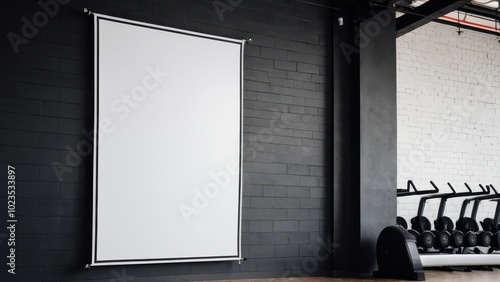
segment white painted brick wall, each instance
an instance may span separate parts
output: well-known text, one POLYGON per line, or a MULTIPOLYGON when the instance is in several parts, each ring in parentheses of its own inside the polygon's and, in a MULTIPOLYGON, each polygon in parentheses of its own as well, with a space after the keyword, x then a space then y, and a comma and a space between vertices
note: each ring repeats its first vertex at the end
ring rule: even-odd
MULTIPOLYGON (((398 123, 398 188, 406 188, 406 181, 411 178, 420 189, 432 188, 428 181, 433 180, 445 192, 450 191, 446 184, 449 180, 458 191, 466 191, 463 183, 467 182, 476 191, 479 183, 492 184, 500 191, 500 44, 495 36, 467 30, 459 36, 456 28, 436 23, 431 23, 397 39, 398 123)), ((420 197, 398 197, 398 214, 408 221, 416 215, 420 197)), ((457 221, 463 198, 449 200, 444 214, 457 221)), ((477 219, 494 216, 495 204, 488 201, 481 204, 477 219)), ((433 222, 437 214, 439 200, 429 200, 424 214, 433 222)))

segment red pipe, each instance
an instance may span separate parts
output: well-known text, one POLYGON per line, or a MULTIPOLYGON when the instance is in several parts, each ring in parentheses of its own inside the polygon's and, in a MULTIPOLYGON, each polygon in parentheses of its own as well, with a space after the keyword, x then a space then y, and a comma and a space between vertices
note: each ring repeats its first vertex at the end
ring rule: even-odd
POLYGON ((500 31, 500 28, 488 26, 488 25, 481 24, 465 20, 459 20, 458 18, 447 16, 442 16, 441 18, 456 22, 464 23, 465 24, 475 26, 480 28, 493 30, 496 31, 500 31))

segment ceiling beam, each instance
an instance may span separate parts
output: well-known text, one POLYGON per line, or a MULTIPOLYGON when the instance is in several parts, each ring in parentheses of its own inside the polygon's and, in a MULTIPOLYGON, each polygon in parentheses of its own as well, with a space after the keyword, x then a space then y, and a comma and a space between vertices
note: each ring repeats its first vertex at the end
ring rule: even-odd
POLYGON ((440 17, 458 9, 471 2, 473 0, 429 0, 429 1, 413 9, 411 13, 407 13, 404 15, 396 19, 396 23, 397 35, 398 37, 418 28, 440 17))
POLYGON ((500 21, 500 12, 499 12, 494 9, 490 9, 475 5, 469 4, 459 8, 459 12, 460 11, 481 16, 493 19, 497 21, 500 21))

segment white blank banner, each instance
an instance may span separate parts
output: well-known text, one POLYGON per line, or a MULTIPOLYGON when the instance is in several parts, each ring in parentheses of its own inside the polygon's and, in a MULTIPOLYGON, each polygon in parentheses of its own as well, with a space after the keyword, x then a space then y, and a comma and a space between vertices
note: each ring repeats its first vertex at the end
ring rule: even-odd
POLYGON ((242 67, 243 41, 211 36, 95 14, 95 115, 94 164, 93 251, 92 265, 105 265, 194 261, 240 260, 241 166, 242 67))

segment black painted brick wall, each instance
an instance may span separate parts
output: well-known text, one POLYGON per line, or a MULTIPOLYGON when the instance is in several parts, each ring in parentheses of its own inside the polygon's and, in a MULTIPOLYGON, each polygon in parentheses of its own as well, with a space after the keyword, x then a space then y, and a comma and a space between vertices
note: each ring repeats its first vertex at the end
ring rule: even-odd
MULTIPOLYGON (((330 9, 293 0, 219 0, 58 0, 59 11, 37 30, 25 43, 19 44, 17 54, 7 36, 10 31, 22 36, 23 16, 33 23, 33 15, 42 10, 37 1, 2 1, 0 55, 0 152, 1 182, 0 281, 162 281, 327 275, 331 272, 332 264, 326 245, 330 242, 331 209, 330 172, 331 114, 331 49, 330 9), (232 38, 252 37, 253 43, 246 45, 244 63, 244 166, 242 251, 247 260, 240 265, 235 262, 194 263, 106 267, 96 267, 86 272, 82 267, 90 261, 92 182, 92 161, 90 157, 71 159, 70 154, 77 155, 77 145, 88 138, 82 132, 92 130, 93 114, 92 72, 93 68, 91 18, 83 14, 84 6, 105 14, 232 38), (16 166, 17 184, 16 275, 7 274, 6 208, 7 198, 7 165, 16 166), (213 3, 224 3, 229 10, 218 14, 213 3), (59 178, 54 169, 54 163, 58 169, 70 169, 59 178)), ((316 2, 328 6, 328 0, 316 2)))

